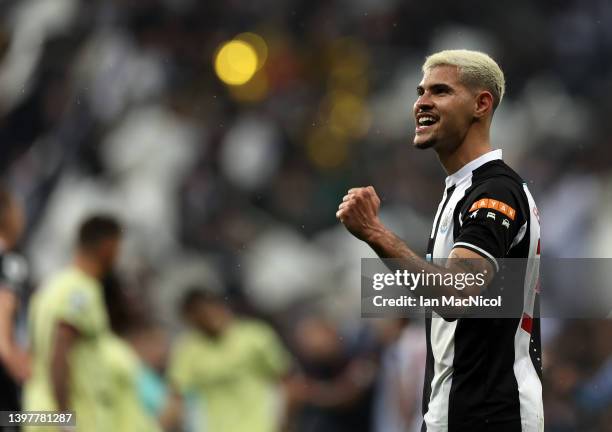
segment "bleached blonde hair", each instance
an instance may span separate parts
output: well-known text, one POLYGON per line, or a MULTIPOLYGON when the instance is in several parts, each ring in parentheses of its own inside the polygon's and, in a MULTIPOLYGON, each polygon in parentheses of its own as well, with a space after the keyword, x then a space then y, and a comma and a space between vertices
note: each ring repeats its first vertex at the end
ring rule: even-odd
POLYGON ((437 66, 457 66, 459 73, 459 77, 462 83, 471 88, 476 89, 484 89, 490 92, 493 96, 493 110, 495 110, 502 100, 505 92, 505 80, 503 72, 497 63, 489 56, 483 52, 461 49, 459 50, 446 50, 435 53, 427 57, 422 67, 424 73, 437 66))

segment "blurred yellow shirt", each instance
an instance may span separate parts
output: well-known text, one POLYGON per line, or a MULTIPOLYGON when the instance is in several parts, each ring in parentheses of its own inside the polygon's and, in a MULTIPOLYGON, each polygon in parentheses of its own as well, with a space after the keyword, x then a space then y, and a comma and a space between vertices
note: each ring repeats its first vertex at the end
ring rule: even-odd
POLYGON ((181 337, 173 350, 169 370, 169 378, 174 387, 189 401, 194 399, 197 410, 196 421, 193 415, 187 416, 188 430, 195 432, 273 432, 278 430, 279 411, 278 385, 279 379, 289 368, 289 357, 273 330, 264 323, 237 320, 217 339, 211 338, 200 332, 192 331, 188 332, 181 337))
POLYGON ((113 422, 113 432, 162 432, 156 420, 146 412, 143 402, 139 398, 137 386, 137 378, 142 365, 136 353, 128 343, 119 337, 114 335, 104 338, 103 345, 104 361, 108 364, 110 378, 113 422))
MULTIPOLYGON (((69 401, 70 409, 75 412, 77 426, 75 430, 79 432, 107 432, 113 430, 111 426, 111 393, 108 371, 102 360, 102 342, 105 337, 109 337, 108 319, 100 283, 74 266, 56 275, 35 294, 30 305, 29 322, 29 329, 33 358, 32 378, 24 386, 23 410, 32 411, 57 411, 57 405, 52 388, 50 370, 52 347, 55 329, 60 321, 70 324, 78 330, 81 336, 69 354, 70 379, 69 384, 70 397, 69 401)), ((36 426, 23 429, 27 432, 55 432, 58 428, 36 426)))

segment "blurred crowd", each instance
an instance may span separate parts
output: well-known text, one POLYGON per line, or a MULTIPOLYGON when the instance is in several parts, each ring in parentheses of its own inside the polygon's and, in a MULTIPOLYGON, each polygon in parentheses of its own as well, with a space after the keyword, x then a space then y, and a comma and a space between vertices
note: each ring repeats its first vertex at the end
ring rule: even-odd
MULTIPOLYGON (((382 219, 414 249, 423 253, 445 176, 433 153, 412 149, 412 108, 425 54, 444 48, 471 48, 489 52, 505 70, 508 91, 494 118, 492 144, 504 150, 504 159, 527 180, 542 215, 544 256, 612 258, 612 97, 612 4, 604 0, 531 2, 519 0, 503 8, 494 2, 422 2, 391 0, 278 1, 268 0, 1 0, 0 5, 0 168, 6 186, 25 204, 25 228, 16 249, 29 265, 28 276, 10 296, 18 298, 14 341, 4 334, 0 355, 18 366, 32 337, 28 317, 32 295, 73 261, 83 221, 93 214, 112 214, 121 226, 121 248, 112 276, 102 280, 110 326, 118 337, 108 344, 109 356, 148 418, 167 430, 198 430, 217 421, 261 423, 262 430, 328 431, 418 431, 425 339, 420 322, 401 320, 364 320, 360 318, 360 258, 375 254, 340 228, 333 214, 348 187, 372 184, 382 197, 382 219), (259 69, 245 85, 227 86, 216 76, 213 61, 220 44, 246 32, 258 35, 266 45, 259 69), (244 362, 241 377, 233 373, 235 361, 244 362), (250 391, 263 396, 244 401, 250 391)), ((612 423, 612 322, 547 320, 543 322, 546 431, 607 431, 612 423)), ((16 367, 11 377, 23 382, 32 371, 16 367)), ((575 292, 560 293, 569 301, 575 292)))

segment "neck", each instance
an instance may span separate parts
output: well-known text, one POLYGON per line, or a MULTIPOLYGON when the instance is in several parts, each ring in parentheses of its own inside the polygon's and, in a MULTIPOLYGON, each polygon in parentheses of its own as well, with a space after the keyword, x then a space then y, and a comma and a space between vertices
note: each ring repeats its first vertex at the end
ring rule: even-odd
POLYGON ((439 159, 445 170, 448 176, 456 172, 468 163, 487 153, 491 150, 490 140, 488 131, 488 127, 486 131, 481 128, 471 127, 461 143, 456 147, 448 151, 444 149, 437 151, 439 159))
POLYGON ((104 271, 101 265, 98 260, 84 252, 78 252, 74 260, 74 265, 86 274, 96 279, 100 279, 104 275, 104 271))

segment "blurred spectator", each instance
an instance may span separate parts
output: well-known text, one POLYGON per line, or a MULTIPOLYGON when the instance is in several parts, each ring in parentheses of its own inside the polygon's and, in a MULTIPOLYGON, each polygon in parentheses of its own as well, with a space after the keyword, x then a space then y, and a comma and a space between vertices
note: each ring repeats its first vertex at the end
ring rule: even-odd
MULTIPOLYGON (((112 372, 105 360, 104 340, 109 337, 110 330, 100 281, 110 272, 118 255, 121 236, 121 226, 112 216, 96 215, 84 221, 79 229, 76 253, 72 265, 49 280, 33 297, 29 321, 33 359, 33 376, 26 384, 24 398, 24 409, 32 411, 73 411, 77 419, 77 430, 89 432, 114 430, 112 402, 113 392, 112 372)), ((26 430, 56 432, 58 427, 26 427, 26 430)))
POLYGON ((0 410, 13 411, 18 411, 21 405, 19 401, 19 386, 30 376, 30 358, 23 348, 16 342, 14 326, 19 300, 19 290, 24 278, 24 269, 23 258, 9 252, 18 242, 24 226, 24 217, 22 208, 17 199, 4 186, 0 184, 0 389, 0 410))
POLYGON ((162 430, 155 417, 147 412, 139 394, 137 382, 142 366, 141 362, 133 348, 123 339, 115 335, 110 334, 101 341, 103 356, 102 361, 108 369, 109 389, 109 399, 112 412, 112 429, 118 432, 154 432, 162 430))
POLYGON ((612 323, 608 320, 572 320, 565 322, 556 339, 551 342, 545 355, 544 380, 544 390, 547 403, 545 412, 547 431, 558 432, 574 431, 599 432, 610 430, 609 418, 612 408, 610 377, 610 359, 612 359, 612 346, 609 341, 612 334, 612 323))
POLYGON ((384 345, 374 402, 374 419, 372 431, 377 432, 420 432, 422 423, 421 404, 426 352, 423 328, 414 322, 402 319, 380 320, 377 326, 381 334, 381 340, 384 345))
POLYGON ((139 299, 137 305, 126 289, 127 284, 113 272, 103 279, 104 299, 112 332, 102 340, 104 362, 109 372, 111 397, 109 398, 113 415, 113 427, 119 431, 174 431, 179 424, 180 414, 180 406, 172 406, 165 384, 158 371, 164 366, 167 357, 168 343, 165 333, 153 326, 148 324, 152 319, 147 312, 146 303, 139 299))
POLYGON ((296 432, 350 432, 369 431, 371 423, 373 386, 377 371, 376 358, 369 349, 369 344, 359 339, 354 349, 346 344, 333 323, 326 319, 318 317, 307 317, 297 323, 295 334, 296 349, 303 375, 302 379, 305 390, 303 397, 303 405, 297 410, 294 427, 296 432))
POLYGON ((274 331, 267 325, 261 322, 241 318, 235 315, 223 299, 196 287, 185 295, 181 309, 189 330, 180 337, 173 349, 168 374, 171 382, 177 392, 184 397, 189 411, 185 426, 189 432, 203 432, 207 431, 228 432, 250 431, 255 432, 271 432, 279 430, 281 418, 280 384, 290 365, 290 358, 274 331))
POLYGON ((135 373, 136 385, 141 402, 150 416, 157 418, 163 429, 167 431, 173 431, 179 429, 183 416, 183 406, 179 397, 171 391, 164 378, 167 364, 170 345, 167 333, 160 325, 149 323, 144 323, 129 330, 126 335, 127 339, 140 358, 140 369, 135 373))

